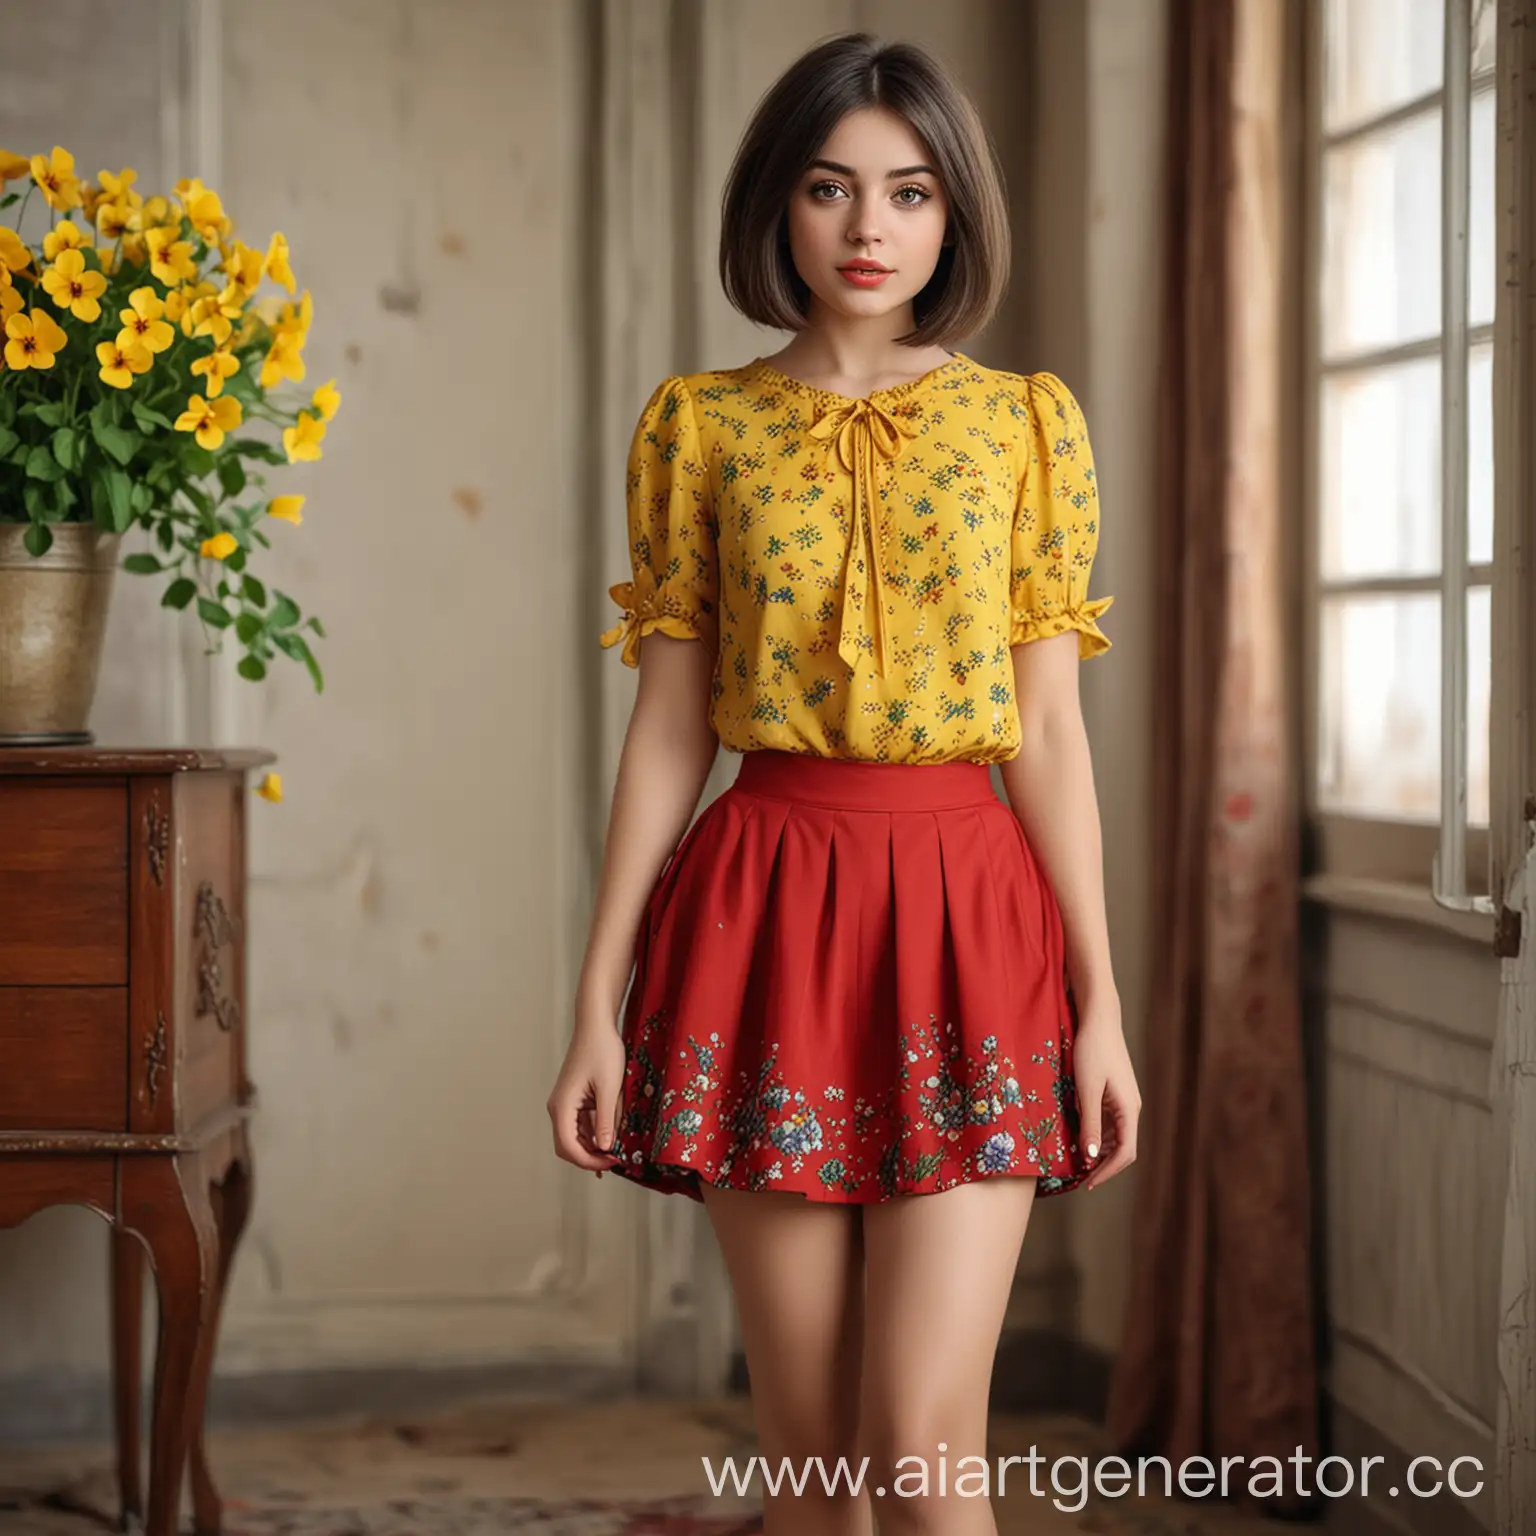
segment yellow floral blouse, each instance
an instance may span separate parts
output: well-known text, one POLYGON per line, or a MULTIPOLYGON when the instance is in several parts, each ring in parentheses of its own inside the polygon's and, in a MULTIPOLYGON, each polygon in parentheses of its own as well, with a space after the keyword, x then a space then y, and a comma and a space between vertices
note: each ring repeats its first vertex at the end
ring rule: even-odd
POLYGON ((791 378, 759 358, 737 368, 665 378, 648 399, 634 432, 627 463, 627 517, 632 578, 608 589, 624 614, 600 639, 637 667, 642 636, 654 631, 706 642, 715 654, 710 718, 723 747, 739 752, 760 748, 887 762, 1000 761, 1014 756, 1021 744, 1010 646, 1074 629, 1082 659, 1110 648, 1096 621, 1114 599, 1086 595, 1100 527, 1097 488, 1086 424, 1077 402, 1059 377, 992 370, 959 353, 915 380, 853 399, 791 378))

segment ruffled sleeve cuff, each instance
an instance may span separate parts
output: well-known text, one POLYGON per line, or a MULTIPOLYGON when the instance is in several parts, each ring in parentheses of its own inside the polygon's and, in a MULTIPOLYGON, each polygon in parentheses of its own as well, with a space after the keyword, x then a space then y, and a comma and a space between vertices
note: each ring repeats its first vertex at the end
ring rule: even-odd
POLYGON ((1051 637, 1069 630, 1077 630, 1079 638, 1079 659, 1087 659, 1099 655, 1111 648, 1112 643, 1099 628, 1097 620, 1113 604, 1114 598, 1110 596, 1087 601, 1075 606, 1050 608, 1046 610, 1013 609, 1011 619, 1010 646, 1051 637))
POLYGON ((624 610, 620 620, 600 636, 600 645, 606 649, 622 642, 621 658, 626 666, 638 668, 641 641, 646 634, 657 631, 679 638, 707 639, 709 635, 707 618, 687 594, 654 585, 654 580, 642 576, 639 580, 614 584, 609 589, 610 596, 624 610))

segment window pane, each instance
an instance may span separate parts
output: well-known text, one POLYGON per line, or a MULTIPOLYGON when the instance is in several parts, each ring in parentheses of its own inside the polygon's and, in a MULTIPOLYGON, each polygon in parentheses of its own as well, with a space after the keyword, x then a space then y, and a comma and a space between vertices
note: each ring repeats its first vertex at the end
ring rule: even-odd
MULTIPOLYGON (((1440 601, 1438 593, 1332 598, 1322 604, 1318 782, 1321 809, 1372 816, 1399 817, 1438 823, 1440 783, 1440 601)), ((1489 727, 1491 686, 1490 589, 1485 584, 1468 589, 1467 749, 1469 825, 1487 826, 1489 811, 1489 727)))
POLYGON ((1437 89, 1441 85, 1443 57, 1443 0, 1328 0, 1324 33, 1325 123, 1331 129, 1345 126, 1437 89))
POLYGON ((1469 267, 1469 320, 1473 325, 1493 322, 1496 277, 1495 254, 1495 96, 1491 89, 1477 93, 1472 99, 1470 128, 1469 227, 1468 261, 1469 267))
POLYGON ((1495 0, 1473 0, 1473 32, 1471 64, 1474 72, 1492 67, 1495 61, 1496 15, 1495 0))
POLYGON ((1440 566, 1440 361, 1432 359, 1326 378, 1321 395, 1320 570, 1331 579, 1395 575, 1433 575, 1440 566))
POLYGON ((1493 548, 1492 347, 1490 343, 1471 348, 1469 359, 1468 412, 1468 555, 1473 564, 1492 561, 1493 548))
POLYGON ((1439 597, 1435 594, 1330 598, 1322 602, 1320 636, 1319 802, 1324 810, 1438 821, 1440 724, 1439 597))
POLYGON ((1437 110, 1327 152, 1324 157, 1323 260, 1323 349, 1330 356, 1436 336, 1440 328, 1441 121, 1437 110))
POLYGON ((1468 824, 1487 827, 1489 820, 1489 781, 1491 669, 1491 591, 1487 585, 1468 589, 1468 677, 1467 700, 1468 732, 1468 824))
MULTIPOLYGON (((1440 570, 1440 360, 1432 358, 1324 378, 1320 401, 1319 574, 1328 580, 1434 575, 1440 570)), ((1470 349, 1468 381, 1468 562, 1488 563, 1493 549, 1492 344, 1484 343, 1470 349)))

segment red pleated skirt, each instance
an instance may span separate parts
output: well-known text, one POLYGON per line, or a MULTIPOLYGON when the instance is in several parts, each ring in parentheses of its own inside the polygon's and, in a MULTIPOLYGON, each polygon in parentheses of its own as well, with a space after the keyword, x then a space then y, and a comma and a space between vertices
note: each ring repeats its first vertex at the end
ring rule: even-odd
POLYGON ((744 753, 736 781, 697 817, 657 879, 643 913, 623 1021, 626 1069, 613 1172, 651 1189, 701 1199, 700 1185, 792 1192, 817 1201, 865 1204, 1003 1174, 1037 1178, 1037 1197, 1069 1191, 1087 1175, 1071 1068, 1076 1016, 1065 973, 1060 908, 1015 816, 994 791, 984 763, 889 764, 760 750, 744 753))

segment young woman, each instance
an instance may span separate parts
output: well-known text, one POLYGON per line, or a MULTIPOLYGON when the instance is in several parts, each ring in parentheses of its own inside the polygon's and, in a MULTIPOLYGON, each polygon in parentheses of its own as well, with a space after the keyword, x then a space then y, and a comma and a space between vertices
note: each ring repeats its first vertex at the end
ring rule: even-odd
MULTIPOLYGON (((1096 795, 1078 696, 1078 663, 1109 648, 1097 621, 1112 599, 1086 595, 1099 532, 1097 486, 1083 414, 1058 377, 985 368, 950 344, 981 329, 1000 302, 1010 262, 1007 209, 994 150, 970 103, 923 50, 856 34, 832 38, 797 61, 758 104, 724 191, 719 269, 728 299, 755 322, 795 332, 783 350, 739 366, 663 379, 644 406, 631 443, 626 492, 633 579, 610 588, 623 617, 600 638, 641 674, 623 750, 570 1050, 548 1102, 557 1154, 577 1166, 704 1202, 737 1297, 761 1452, 769 1458, 868 1456, 883 1531, 993 1532, 989 1502, 953 1491, 966 1456, 984 1457, 992 1363, 1032 1200, 1107 1180, 1135 1157, 1138 1104, 1107 942, 1096 795), (719 746, 742 757, 735 782, 688 825, 719 746), (928 1458, 928 1498, 893 1491, 915 1458, 928 1458)), ((814 1477, 805 1494, 766 1500, 768 1532, 868 1532, 870 1496, 825 1495, 814 1477)))

